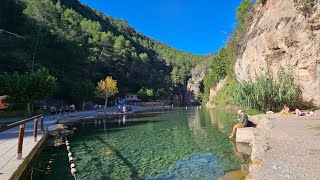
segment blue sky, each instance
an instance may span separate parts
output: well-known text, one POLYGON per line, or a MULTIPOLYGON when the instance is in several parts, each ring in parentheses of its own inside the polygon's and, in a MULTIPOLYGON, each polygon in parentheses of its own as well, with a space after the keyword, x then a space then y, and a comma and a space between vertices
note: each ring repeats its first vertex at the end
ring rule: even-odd
POLYGON ((178 49, 195 54, 206 54, 218 51, 222 47, 223 47, 227 39, 227 34, 231 33, 233 29, 233 26, 236 21, 235 17, 236 7, 240 4, 241 0, 79 0, 81 2, 90 6, 90 7, 101 11, 105 14, 110 15, 116 18, 120 18, 125 20, 137 30, 148 36, 158 40, 178 49))

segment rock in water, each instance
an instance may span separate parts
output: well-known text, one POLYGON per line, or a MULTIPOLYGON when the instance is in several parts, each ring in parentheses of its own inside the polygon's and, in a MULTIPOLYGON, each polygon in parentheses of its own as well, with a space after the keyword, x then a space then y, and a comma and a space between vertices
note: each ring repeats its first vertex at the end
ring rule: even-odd
POLYGON ((200 179, 204 180, 208 179, 217 179, 218 177, 223 175, 224 173, 223 167, 217 164, 217 163, 212 154, 192 154, 188 159, 178 160, 175 165, 161 170, 161 171, 157 173, 158 175, 146 178, 149 179, 155 180, 166 179, 200 179))

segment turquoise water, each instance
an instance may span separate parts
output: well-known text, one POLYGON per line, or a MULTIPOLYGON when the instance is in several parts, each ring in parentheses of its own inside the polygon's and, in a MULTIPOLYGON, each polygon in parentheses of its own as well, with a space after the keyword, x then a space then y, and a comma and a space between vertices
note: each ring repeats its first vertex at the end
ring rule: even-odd
MULTIPOLYGON (((233 114, 218 110, 211 110, 192 108, 185 109, 181 108, 172 111, 154 112, 150 113, 138 114, 130 116, 120 116, 113 119, 101 120, 84 120, 72 125, 77 128, 75 135, 68 137, 76 166, 78 179, 216 179, 228 172, 240 170, 240 166, 244 159, 235 153, 233 143, 229 141, 227 137, 235 123, 233 114)), ((43 150, 33 164, 33 179, 72 179, 69 166, 66 148, 64 144, 58 148, 47 148, 43 150)))

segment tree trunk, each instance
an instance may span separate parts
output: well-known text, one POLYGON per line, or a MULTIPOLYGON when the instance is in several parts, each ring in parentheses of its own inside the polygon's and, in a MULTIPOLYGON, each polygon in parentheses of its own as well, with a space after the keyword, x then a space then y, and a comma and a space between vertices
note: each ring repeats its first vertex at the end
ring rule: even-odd
POLYGON ((106 98, 104 108, 104 115, 106 115, 106 111, 108 100, 108 96, 106 96, 106 98))

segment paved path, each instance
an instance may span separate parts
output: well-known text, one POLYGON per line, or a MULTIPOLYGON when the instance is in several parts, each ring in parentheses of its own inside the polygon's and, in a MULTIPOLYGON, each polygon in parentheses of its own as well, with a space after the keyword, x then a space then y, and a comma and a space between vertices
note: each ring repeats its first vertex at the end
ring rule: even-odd
POLYGON ((263 118, 267 118, 272 123, 272 127, 259 136, 265 137, 264 142, 267 148, 266 148, 264 153, 260 154, 258 158, 263 162, 263 166, 253 167, 249 170, 253 175, 254 179, 264 180, 275 179, 279 179, 286 180, 284 179, 314 180, 320 180, 320 126, 319 115, 314 117, 281 116, 277 115, 264 115, 263 118))
MULTIPOLYGON (((18 168, 19 166, 37 144, 43 136, 40 129, 40 121, 38 121, 38 141, 34 142, 33 135, 33 120, 25 124, 25 131, 23 143, 22 160, 17 160, 17 151, 18 137, 19 127, 13 128, 6 131, 0 133, 0 179, 3 180, 9 179, 12 175, 18 168)), ((47 130, 47 127, 57 122, 57 117, 54 119, 48 115, 44 117, 44 129, 47 130)), ((81 111, 73 113, 73 116, 90 115, 96 112, 94 111, 81 111)), ((13 120, 17 120, 17 118, 12 118, 7 120, 8 123, 13 120)), ((21 117, 20 120, 25 119, 21 117)), ((65 118, 67 117, 62 117, 65 118)))

